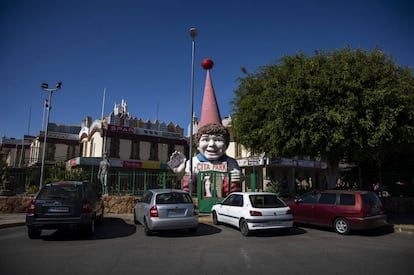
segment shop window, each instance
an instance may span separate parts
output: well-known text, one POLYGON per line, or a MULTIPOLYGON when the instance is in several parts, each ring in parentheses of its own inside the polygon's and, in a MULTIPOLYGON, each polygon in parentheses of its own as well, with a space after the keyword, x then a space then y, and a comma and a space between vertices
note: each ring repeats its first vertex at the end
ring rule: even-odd
POLYGON ((118 138, 111 138, 110 144, 109 157, 118 158, 119 158, 120 146, 120 139, 118 138))
POLYGON ((131 153, 130 158, 133 159, 140 159, 140 144, 139 140, 133 140, 131 144, 131 153))

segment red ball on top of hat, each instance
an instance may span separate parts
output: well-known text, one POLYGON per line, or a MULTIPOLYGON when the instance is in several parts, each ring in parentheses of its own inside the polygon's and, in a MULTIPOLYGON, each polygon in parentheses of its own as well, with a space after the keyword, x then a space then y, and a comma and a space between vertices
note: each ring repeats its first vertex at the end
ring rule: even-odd
POLYGON ((203 60, 201 64, 204 69, 207 70, 211 69, 213 67, 214 63, 211 59, 207 58, 203 60))

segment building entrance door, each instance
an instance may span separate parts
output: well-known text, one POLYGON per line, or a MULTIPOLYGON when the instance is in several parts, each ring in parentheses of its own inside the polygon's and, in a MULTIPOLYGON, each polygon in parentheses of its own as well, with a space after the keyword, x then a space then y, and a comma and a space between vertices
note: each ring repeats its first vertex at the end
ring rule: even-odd
POLYGON ((197 194, 199 209, 199 213, 210 213, 212 206, 222 199, 231 192, 230 187, 231 189, 231 177, 230 173, 226 172, 210 171, 200 171, 197 176, 197 194))

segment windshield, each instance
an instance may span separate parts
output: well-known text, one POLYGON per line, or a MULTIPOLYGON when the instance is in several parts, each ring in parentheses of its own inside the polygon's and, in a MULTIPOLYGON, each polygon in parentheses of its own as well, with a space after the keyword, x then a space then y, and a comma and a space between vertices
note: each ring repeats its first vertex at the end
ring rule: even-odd
POLYGON ((66 184, 61 184, 57 185, 52 184, 48 184, 42 189, 37 198, 45 200, 46 199, 53 199, 74 200, 78 200, 82 198, 82 190, 80 185, 66 184))
POLYGON ((172 204, 189 203, 193 203, 191 198, 188 193, 171 192, 170 193, 166 193, 158 194, 156 198, 156 204, 172 204))

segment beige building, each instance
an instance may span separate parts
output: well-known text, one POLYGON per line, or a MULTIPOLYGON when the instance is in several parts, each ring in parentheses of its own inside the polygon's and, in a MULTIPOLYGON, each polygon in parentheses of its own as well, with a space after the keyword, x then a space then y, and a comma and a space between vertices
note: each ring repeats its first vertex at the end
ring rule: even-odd
MULTIPOLYGON (((80 130, 80 126, 66 125, 53 123, 49 123, 46 142, 45 159, 45 165, 53 165, 59 163, 63 163, 72 158, 79 155, 79 148, 78 133, 80 130)), ((41 131, 38 136, 34 138, 30 145, 30 149, 29 166, 40 166, 42 161, 43 148, 44 144, 44 131, 41 131)))
POLYGON ((0 145, 0 160, 6 163, 8 167, 24 167, 28 166, 29 162, 30 149, 30 145, 34 137, 32 136, 25 135, 23 139, 19 139, 2 137, 0 145))
POLYGON ((115 104, 114 109, 107 117, 93 121, 89 116, 83 121, 78 135, 81 151, 80 157, 74 158, 69 161, 69 165, 72 167, 89 165, 98 166, 105 154, 110 161, 112 168, 120 169, 157 170, 166 170, 168 161, 170 156, 175 150, 183 152, 187 152, 187 140, 184 136, 183 129, 177 125, 170 123, 166 124, 157 120, 153 122, 140 119, 131 116, 127 110, 127 104, 123 99, 121 104, 115 104))

